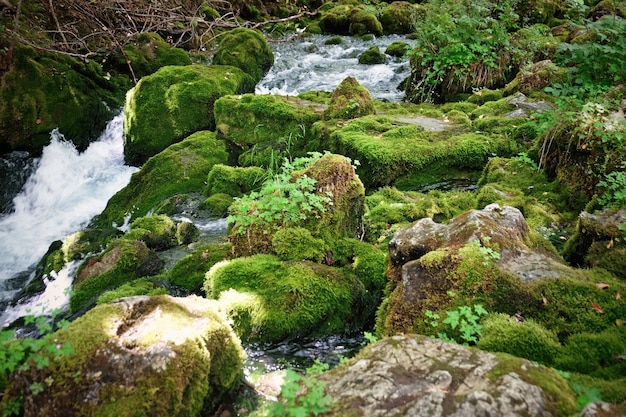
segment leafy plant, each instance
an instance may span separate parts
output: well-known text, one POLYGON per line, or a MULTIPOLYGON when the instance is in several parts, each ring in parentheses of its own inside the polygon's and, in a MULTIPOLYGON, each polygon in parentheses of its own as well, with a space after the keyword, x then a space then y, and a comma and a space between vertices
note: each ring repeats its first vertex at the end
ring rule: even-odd
MULTIPOLYGON (((14 330, 0 330, 0 383, 3 375, 7 376, 16 370, 25 371, 34 365, 38 369, 42 369, 49 365, 50 361, 73 354, 74 350, 69 343, 60 344, 53 336, 52 331, 66 328, 70 323, 64 319, 53 325, 50 319, 44 316, 37 317, 30 315, 25 317, 25 325, 35 325, 40 336, 39 338, 31 337, 17 338, 14 330)), ((5 416, 19 414, 22 405, 20 401, 5 401, 3 412, 5 416)), ((37 381, 29 386, 31 395, 37 395, 45 390, 45 385, 37 381)), ((52 314, 52 320, 60 312, 56 309, 52 314)), ((5 387, 0 387, 0 391, 5 387)))
POLYGON ((480 323, 481 317, 489 314, 480 304, 475 304, 471 307, 467 306, 460 306, 457 310, 446 311, 446 316, 442 321, 440 315, 429 310, 424 313, 429 320, 428 324, 433 328, 446 327, 445 330, 437 333, 437 338, 446 341, 460 343, 465 345, 474 344, 478 341, 482 331, 482 326, 480 323))
POLYGON ((491 261, 496 261, 500 259, 501 255, 498 251, 488 246, 491 239, 489 236, 485 236, 481 239, 486 243, 478 242, 479 248, 478 246, 479 251, 485 259, 483 263, 486 265, 491 261))
POLYGON ((265 234, 294 222, 307 219, 311 216, 317 217, 327 210, 327 206, 332 203, 331 199, 332 195, 330 191, 323 193, 317 193, 315 188, 316 180, 305 175, 298 176, 294 179, 293 173, 309 166, 321 157, 321 153, 310 153, 308 157, 296 158, 291 162, 286 158, 280 171, 265 181, 258 192, 253 192, 240 198, 236 198, 232 206, 227 221, 235 226, 235 232, 239 234, 245 234, 249 226, 259 227, 265 234))
POLYGON ((501 74, 504 64, 501 57, 507 55, 502 52, 510 48, 508 30, 516 25, 518 17, 513 10, 514 1, 494 2, 487 0, 471 2, 459 2, 451 0, 434 0, 429 2, 425 18, 416 27, 416 36, 417 44, 412 57, 412 67, 421 71, 420 76, 413 78, 414 90, 420 92, 418 97, 414 97, 414 101, 432 101, 436 95, 436 88, 445 80, 461 79, 466 86, 487 87, 499 78, 494 74, 501 74))
POLYGON ((374 334, 370 332, 365 331, 364 334, 365 342, 364 340, 363 345, 372 344, 377 342, 378 341, 378 337, 374 334))
POLYGON ((329 406, 332 402, 332 398, 324 393, 326 382, 303 376, 292 370, 287 370, 283 384, 281 387, 281 401, 273 402, 269 408, 268 417, 307 417, 312 415, 316 416, 324 412, 329 411, 329 406))
POLYGON ((622 171, 615 171, 606 175, 604 180, 599 182, 598 186, 604 188, 604 192, 597 201, 601 206, 609 208, 614 207, 621 207, 626 206, 626 172, 622 171))
POLYGON ((521 162, 526 164, 530 166, 534 169, 538 169, 538 166, 536 162, 531 158, 530 158, 526 152, 520 152, 518 155, 512 158, 513 160, 521 162))

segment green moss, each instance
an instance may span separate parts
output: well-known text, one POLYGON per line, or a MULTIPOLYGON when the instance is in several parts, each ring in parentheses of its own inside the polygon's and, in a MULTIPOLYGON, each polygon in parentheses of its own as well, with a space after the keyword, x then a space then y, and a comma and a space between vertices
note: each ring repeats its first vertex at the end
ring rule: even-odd
POLYGON ((42 147, 50 141, 50 132, 57 127, 66 139, 74 143, 80 149, 85 149, 90 142, 97 138, 122 102, 127 83, 120 87, 116 85, 120 80, 116 77, 110 81, 106 79, 101 67, 95 62, 86 63, 66 55, 39 52, 27 47, 14 45, 11 50, 10 59, 5 64, 9 66, 3 69, 2 82, 0 89, 0 152, 8 152, 14 150, 27 150, 37 154, 41 152, 42 147))
POLYGON ((175 245, 176 225, 170 218, 164 215, 151 216, 141 217, 132 222, 130 226, 130 231, 125 234, 124 238, 130 240, 136 240, 143 241, 148 248, 156 250, 163 250, 175 245))
POLYGON ((577 207, 573 206, 568 191, 557 181, 549 179, 544 171, 538 171, 531 160, 516 159, 492 158, 486 165, 478 184, 479 188, 477 206, 482 207, 492 203, 496 203, 502 206, 507 205, 519 208, 531 228, 547 227, 554 224, 560 224, 573 221, 578 213, 577 207))
POLYGON ((124 56, 119 58, 124 58, 124 62, 119 62, 119 66, 126 65, 126 60, 129 60, 137 79, 153 73, 163 66, 180 65, 191 65, 191 60, 189 56, 183 49, 171 47, 168 43, 163 40, 159 34, 150 32, 143 32, 138 35, 133 42, 128 43, 124 48, 124 56))
POLYGON ((378 46, 372 46, 361 54, 359 55, 358 60, 359 64, 370 65, 378 64, 382 64, 386 63, 386 58, 384 54, 380 50, 378 46))
POLYGON ((553 364, 556 356, 560 353, 561 347, 554 333, 547 330, 531 319, 520 321, 513 317, 503 314, 489 315, 482 323, 483 329, 477 347, 488 351, 508 353, 515 356, 533 360, 548 366, 553 364))
POLYGON ((393 57, 400 58, 404 57, 410 52, 411 48, 406 42, 400 41, 394 41, 390 44, 389 44, 385 50, 385 54, 389 55, 393 57))
POLYGON ((503 95, 502 91, 498 90, 483 89, 476 92, 469 97, 467 101, 471 103, 476 103, 474 104, 482 105, 487 102, 496 101, 502 99, 503 95))
POLYGON ((282 228, 273 235, 272 240, 272 250, 282 261, 294 261, 309 260, 315 262, 320 263, 326 254, 327 249, 326 245, 322 239, 314 238, 308 230, 300 227, 289 227, 287 228, 282 228))
POLYGON ((228 210, 232 203, 233 203, 234 199, 231 195, 223 193, 218 193, 210 196, 201 203, 199 207, 200 209, 207 210, 210 215, 218 217, 224 217, 228 214, 228 210))
POLYGON ((228 158, 224 143, 216 139, 213 132, 197 132, 148 160, 143 166, 140 171, 133 174, 128 185, 113 196, 109 201, 104 211, 94 220, 93 224, 100 228, 107 229, 114 223, 118 225, 123 224, 125 216, 136 218, 145 215, 162 201, 177 194, 191 192, 200 192, 205 186, 205 180, 212 167, 216 164, 224 164, 228 158))
POLYGON ((311 136, 311 125, 320 118, 314 104, 297 98, 268 95, 244 95, 240 97, 231 96, 222 98, 215 103, 215 115, 218 132, 227 142, 234 163, 242 152, 246 152, 252 164, 268 166, 272 156, 276 165, 280 164, 283 156, 292 155, 305 155, 304 149, 311 150, 308 143, 315 139, 311 136), (265 158, 254 158, 260 154, 264 154, 265 158))
POLYGON ((270 69, 274 62, 274 57, 272 52, 264 38, 260 32, 242 27, 231 30, 221 38, 218 49, 213 58, 213 64, 231 66, 239 68, 253 79, 254 84, 258 83, 270 69))
POLYGON ((561 370, 570 371, 610 380, 622 378, 626 375, 626 363, 618 358, 626 351, 626 327, 612 326, 599 333, 577 333, 567 338, 561 353, 556 359, 554 366, 561 370))
POLYGON ((206 195, 221 194, 225 194, 234 197, 240 197, 260 187, 260 185, 265 178, 266 171, 259 167, 234 167, 222 164, 215 164, 212 168, 207 177, 207 185, 205 191, 206 195))
POLYGON ((384 34, 408 34, 413 32, 415 26, 420 18, 422 6, 411 4, 410 2, 402 1, 395 1, 387 5, 386 5, 381 9, 379 19, 383 27, 384 34))
POLYGON ((77 312, 93 304, 103 292, 114 289, 125 283, 132 281, 150 273, 144 273, 160 269, 161 263, 154 253, 150 251, 143 242, 119 239, 112 241, 103 254, 86 261, 89 266, 79 271, 73 286, 73 291, 70 297, 70 308, 71 312, 77 312))
POLYGON ((409 191, 403 192, 391 187, 385 187, 366 197, 366 204, 368 209, 364 218, 366 229, 366 240, 372 242, 386 238, 394 230, 390 227, 395 224, 407 224, 425 217, 430 217, 439 222, 444 222, 456 216, 465 211, 476 207, 475 194, 468 192, 451 192, 431 191, 426 194, 409 191))
POLYGON ((383 34, 383 27, 373 12, 367 8, 356 9, 351 12, 350 17, 350 21, 348 29, 349 34, 353 36, 362 36, 368 34, 379 36, 383 34))
POLYGON ((253 91, 254 85, 250 77, 237 68, 225 66, 187 65, 189 66, 168 66, 160 68, 156 73, 142 78, 136 86, 128 92, 124 109, 124 134, 126 163, 140 166, 150 157, 162 151, 172 144, 180 141, 192 133, 202 130, 211 130, 215 128, 215 122, 213 111, 214 102, 220 97, 230 94, 238 94, 253 91))
POLYGON ((339 45, 343 43, 343 38, 340 36, 331 36, 323 43, 326 45, 339 45))
POLYGON ((141 278, 122 285, 116 289, 104 292, 97 300, 96 304, 104 304, 112 302, 120 298, 133 296, 144 295, 150 296, 163 295, 169 293, 162 283, 162 279, 155 277, 144 277, 146 278, 141 278))
POLYGON ((344 4, 339 4, 322 14, 321 18, 319 21, 319 26, 324 33, 340 35, 349 35, 350 15, 354 7, 344 4))
POLYGON ((568 373, 567 379, 571 386, 582 394, 590 390, 597 390, 600 394, 602 400, 608 402, 615 404, 624 404, 626 401, 626 378, 617 379, 608 381, 603 379, 597 378, 582 374, 572 373, 568 373))
POLYGON ((204 281, 206 272, 216 263, 229 257, 229 253, 231 248, 231 244, 211 244, 200 247, 181 259, 167 272, 167 276, 172 284, 183 289, 189 293, 199 293, 204 281))
POLYGON ((332 152, 340 153, 360 162, 359 176, 367 188, 376 188, 392 184, 397 179, 410 173, 418 173, 422 175, 431 167, 448 167, 478 169, 493 155, 509 155, 515 152, 516 144, 507 138, 498 136, 489 137, 473 133, 462 134, 448 137, 445 131, 439 134, 426 131, 419 126, 400 123, 392 118, 369 116, 351 122, 330 134, 329 143, 332 152))
POLYGON ((602 270, 585 270, 568 277, 564 277, 557 279, 542 279, 530 285, 530 291, 535 302, 521 309, 524 313, 524 317, 532 318, 537 321, 556 334, 561 342, 565 341, 568 336, 578 333, 598 333, 615 326, 615 320, 622 319, 626 316, 626 311, 622 302, 615 297, 617 292, 626 293, 626 285, 602 270), (610 286, 603 290, 596 284, 600 282, 610 286), (595 309, 594 305, 599 306, 603 313, 595 309), (545 296, 545 305, 542 301, 545 296))
POLYGON ((323 120, 338 119, 351 119, 376 113, 371 95, 367 89, 359 84, 357 80, 353 77, 346 77, 333 92, 330 102, 323 114, 323 120))
POLYGON ((217 264, 208 272, 204 288, 209 297, 218 298, 232 320, 235 331, 244 339, 274 342, 297 336, 334 333, 356 328, 367 318, 358 316, 363 306, 359 304, 364 295, 364 288, 353 276, 346 271, 308 262, 281 262, 276 257, 268 255, 256 255, 251 257, 244 257, 217 264))

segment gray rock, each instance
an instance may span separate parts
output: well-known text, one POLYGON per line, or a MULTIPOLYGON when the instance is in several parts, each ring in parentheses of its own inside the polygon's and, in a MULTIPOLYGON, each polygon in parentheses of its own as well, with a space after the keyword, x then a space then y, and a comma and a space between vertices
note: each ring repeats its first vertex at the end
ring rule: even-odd
POLYGON ((323 375, 320 379, 327 381, 326 393, 335 400, 329 416, 340 416, 349 411, 351 416, 402 416, 423 417, 452 416, 458 417, 497 416, 557 416, 556 411, 574 407, 573 395, 562 378, 548 368, 543 368, 528 361, 509 357, 503 359, 498 355, 420 336, 394 336, 380 341, 363 350, 351 361, 323 375), (554 398, 554 391, 544 390, 550 383, 564 388, 559 398, 554 398), (498 371, 503 360, 507 361, 506 372, 498 371), (534 376, 540 368, 541 379, 534 376))

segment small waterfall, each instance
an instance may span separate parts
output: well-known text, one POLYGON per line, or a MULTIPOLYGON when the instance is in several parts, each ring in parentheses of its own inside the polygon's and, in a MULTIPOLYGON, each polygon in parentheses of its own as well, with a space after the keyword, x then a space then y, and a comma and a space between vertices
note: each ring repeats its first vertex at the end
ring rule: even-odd
POLYGON ((124 165, 123 148, 123 115, 120 114, 110 121, 100 138, 91 144, 85 152, 79 153, 72 143, 65 141, 63 135, 56 130, 51 133, 51 143, 44 148, 41 158, 37 159, 35 169, 20 192, 13 200, 13 211, 0 215, 0 313, 4 305, 22 288, 29 276, 25 271, 31 269, 46 252, 52 241, 60 240, 84 227, 96 215, 104 209, 109 198, 126 185, 136 168, 124 165))

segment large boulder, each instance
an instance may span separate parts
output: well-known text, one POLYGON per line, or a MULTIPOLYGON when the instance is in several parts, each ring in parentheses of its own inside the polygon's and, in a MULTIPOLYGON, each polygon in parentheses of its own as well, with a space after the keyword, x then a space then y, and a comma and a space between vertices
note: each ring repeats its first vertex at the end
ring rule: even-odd
POLYGON ((377 17, 372 11, 362 6, 358 6, 343 4, 338 4, 323 14, 319 22, 319 26, 324 33, 361 36, 366 34, 383 35, 383 28, 377 17))
POLYGON ((61 355, 43 368, 29 362, 27 368, 15 371, 10 377, 2 402, 4 407, 14 400, 22 404, 20 415, 41 417, 64 416, 190 416, 211 415, 226 395, 238 385, 244 354, 242 347, 215 302, 194 296, 185 298, 139 296, 121 299, 111 304, 104 304, 96 307, 54 335, 54 342, 61 346, 74 348, 75 354, 61 355), (42 392, 35 392, 33 386, 46 381, 42 392))
POLYGON ((50 141, 50 132, 57 127, 67 140, 72 142, 80 149, 85 149, 91 141, 97 138, 122 102, 124 88, 119 88, 114 80, 108 80, 100 65, 94 61, 82 62, 77 59, 66 55, 37 52, 31 48, 17 45, 2 51, 8 67, 2 69, 2 83, 0 87, 0 154, 16 150, 25 150, 35 153, 40 153, 42 148, 50 141))
POLYGON ((142 78, 136 86, 128 91, 124 108, 124 153, 127 164, 140 166, 150 157, 162 151, 172 144, 180 141, 197 130, 215 130, 215 121, 213 113, 214 102, 223 95, 240 94, 253 91, 255 83, 248 74, 236 67, 216 65, 188 65, 186 66, 169 66, 163 67, 153 74, 142 78))
MULTIPOLYGON (((290 338, 314 335, 326 335, 343 332, 350 332, 363 327, 372 317, 377 300, 375 291, 370 292, 359 278, 357 271, 347 268, 337 268, 308 261, 282 261, 271 255, 255 255, 248 257, 242 257, 217 263, 207 273, 204 288, 208 297, 218 299, 233 323, 233 328, 242 339, 247 340, 276 343, 290 338)), ((378 291, 383 287, 380 279, 378 291)), ((382 277, 382 267, 378 272, 382 277)))
POLYGON ((571 415, 576 412, 576 396, 564 379, 551 369, 520 359, 503 354, 490 353, 420 336, 405 335, 386 338, 362 350, 357 356, 346 363, 316 378, 325 382, 325 393, 333 399, 327 416, 406 416, 423 417, 464 416, 534 416, 541 417, 571 415))
POLYGON ((623 315, 619 294, 626 289, 625 283, 603 270, 577 270, 566 265, 555 252, 552 245, 529 227, 520 211, 512 207, 501 207, 492 203, 484 209, 466 212, 443 224, 436 223, 430 218, 421 219, 410 226, 395 233, 389 245, 390 265, 387 275, 391 282, 389 296, 379 311, 378 331, 382 334, 414 333, 433 334, 433 329, 427 319, 428 311, 443 315, 462 306, 471 307, 480 304, 491 313, 502 313, 534 320, 555 334, 563 344, 572 333, 597 333, 615 328, 615 321, 623 315))
POLYGON ((253 79, 255 84, 259 82, 267 73, 274 63, 274 56, 261 32, 241 27, 232 30, 225 34, 220 41, 218 49, 214 55, 212 63, 215 65, 220 65, 233 66, 239 68, 253 79))
POLYGON ((158 33, 150 32, 145 32, 137 35, 135 39, 124 46, 124 55, 119 57, 119 62, 117 64, 120 69, 128 70, 128 66, 132 67, 133 75, 138 79, 155 72, 163 66, 181 65, 192 65, 191 59, 186 51, 182 49, 173 47, 162 39, 158 33))

